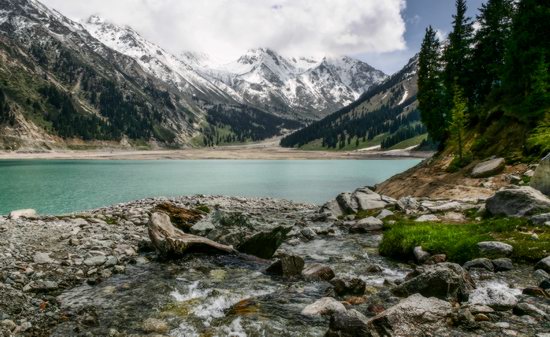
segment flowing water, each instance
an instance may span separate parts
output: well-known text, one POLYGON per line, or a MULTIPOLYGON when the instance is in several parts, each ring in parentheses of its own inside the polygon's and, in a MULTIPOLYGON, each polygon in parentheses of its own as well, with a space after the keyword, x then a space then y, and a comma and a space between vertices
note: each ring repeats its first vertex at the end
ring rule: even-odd
MULTIPOLYGON (((177 262, 159 264, 154 262, 136 265, 124 275, 115 277, 94 287, 86 286, 74 289, 60 297, 68 313, 81 313, 91 309, 98 323, 89 330, 96 335, 102 335, 113 329, 127 333, 140 333, 143 321, 149 318, 159 318, 169 323, 170 327, 169 335, 177 337, 225 336, 321 336, 327 331, 328 319, 319 317, 314 318, 301 315, 303 308, 324 296, 330 285, 324 282, 289 281, 265 274, 266 263, 259 261, 250 261, 235 257, 223 256, 215 257, 194 255, 177 262)), ((309 263, 320 262, 331 266, 339 277, 358 277, 366 281, 373 302, 385 279, 393 280, 403 278, 408 269, 380 257, 375 251, 381 235, 341 235, 337 233, 293 246, 284 243, 280 250, 301 255, 309 263), (370 273, 365 270, 374 263, 382 267, 382 273, 370 273)), ((75 320, 70 320, 55 331, 54 336, 64 336, 74 330, 75 320)))
POLYGON ((58 214, 96 208, 116 203, 156 196, 171 196, 199 194, 256 197, 271 197, 311 203, 323 203, 343 191, 378 183, 417 164, 421 160, 415 159, 399 160, 285 160, 281 161, 265 160, 195 160, 122 161, 18 160, 0 161, 0 214, 5 214, 15 209, 32 208, 43 214, 58 214))

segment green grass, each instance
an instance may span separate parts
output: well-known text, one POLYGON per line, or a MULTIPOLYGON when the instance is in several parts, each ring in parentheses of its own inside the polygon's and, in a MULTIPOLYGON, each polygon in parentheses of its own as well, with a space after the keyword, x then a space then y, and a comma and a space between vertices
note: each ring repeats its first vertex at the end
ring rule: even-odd
POLYGON ((389 149, 389 150, 402 149, 408 148, 412 146, 416 146, 418 145, 428 138, 428 134, 427 133, 425 134, 419 135, 415 137, 407 139, 401 142, 396 144, 389 149))
POLYGON ((477 242, 496 240, 511 244, 515 248, 511 258, 517 261, 537 261, 550 254, 550 229, 531 226, 526 219, 508 218, 489 219, 478 222, 463 224, 418 223, 408 220, 400 220, 396 224, 388 226, 379 248, 382 255, 401 260, 409 260, 413 258, 413 248, 421 245, 425 250, 433 254, 446 254, 449 261, 460 263, 479 257, 477 242), (540 240, 533 240, 530 232, 536 232, 540 240))

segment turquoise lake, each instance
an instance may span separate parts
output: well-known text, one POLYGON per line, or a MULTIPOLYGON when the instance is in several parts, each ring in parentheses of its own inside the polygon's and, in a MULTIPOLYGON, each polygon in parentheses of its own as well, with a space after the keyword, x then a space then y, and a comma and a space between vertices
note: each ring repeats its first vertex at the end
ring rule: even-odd
POLYGON ((343 191, 350 191, 362 186, 376 184, 419 163, 418 159, 393 160, 197 160, 121 161, 41 160, 10 160, 0 161, 0 214, 6 214, 15 209, 33 208, 42 214, 59 214, 96 208, 116 203, 157 196, 171 196, 199 194, 281 198, 297 201, 321 204, 343 191))

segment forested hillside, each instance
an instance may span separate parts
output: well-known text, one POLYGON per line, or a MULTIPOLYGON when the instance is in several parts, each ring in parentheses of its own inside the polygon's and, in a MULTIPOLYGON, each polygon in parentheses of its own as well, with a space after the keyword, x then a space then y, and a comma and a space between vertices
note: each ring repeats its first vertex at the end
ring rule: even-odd
POLYGON ((331 149, 352 149, 380 145, 384 148, 390 148, 403 141, 417 137, 420 142, 420 136, 426 133, 426 129, 420 122, 420 114, 418 110, 416 97, 417 89, 417 72, 418 60, 415 56, 404 68, 379 85, 372 88, 363 95, 355 102, 323 119, 308 126, 282 139, 281 145, 285 147, 300 147, 308 149, 326 148, 331 149))
POLYGON ((466 0, 456 0, 456 13, 453 17, 453 29, 446 41, 439 41, 433 28, 427 28, 419 58, 418 100, 422 118, 431 138, 440 143, 440 149, 456 155, 452 167, 462 167, 476 157, 481 158, 492 155, 500 155, 512 160, 520 160, 550 152, 550 41, 547 36, 550 31, 550 3, 545 0, 490 0, 482 6, 476 19, 478 29, 474 30, 473 19, 466 16, 466 0))

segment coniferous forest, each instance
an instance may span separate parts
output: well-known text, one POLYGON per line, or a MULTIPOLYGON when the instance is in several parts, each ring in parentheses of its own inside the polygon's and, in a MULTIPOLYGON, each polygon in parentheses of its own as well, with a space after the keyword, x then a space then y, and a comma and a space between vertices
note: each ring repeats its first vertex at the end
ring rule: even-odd
POLYGON ((456 13, 453 17, 453 29, 446 41, 438 41, 434 27, 427 27, 419 57, 418 98, 421 117, 431 138, 439 143, 441 149, 451 149, 455 154, 455 166, 464 166, 474 157, 482 157, 489 154, 499 154, 512 159, 520 159, 525 156, 541 154, 550 150, 550 67, 550 39, 540 37, 550 33, 550 8, 544 0, 490 0, 483 4, 475 20, 466 16, 467 5, 465 0, 456 0, 456 13))

